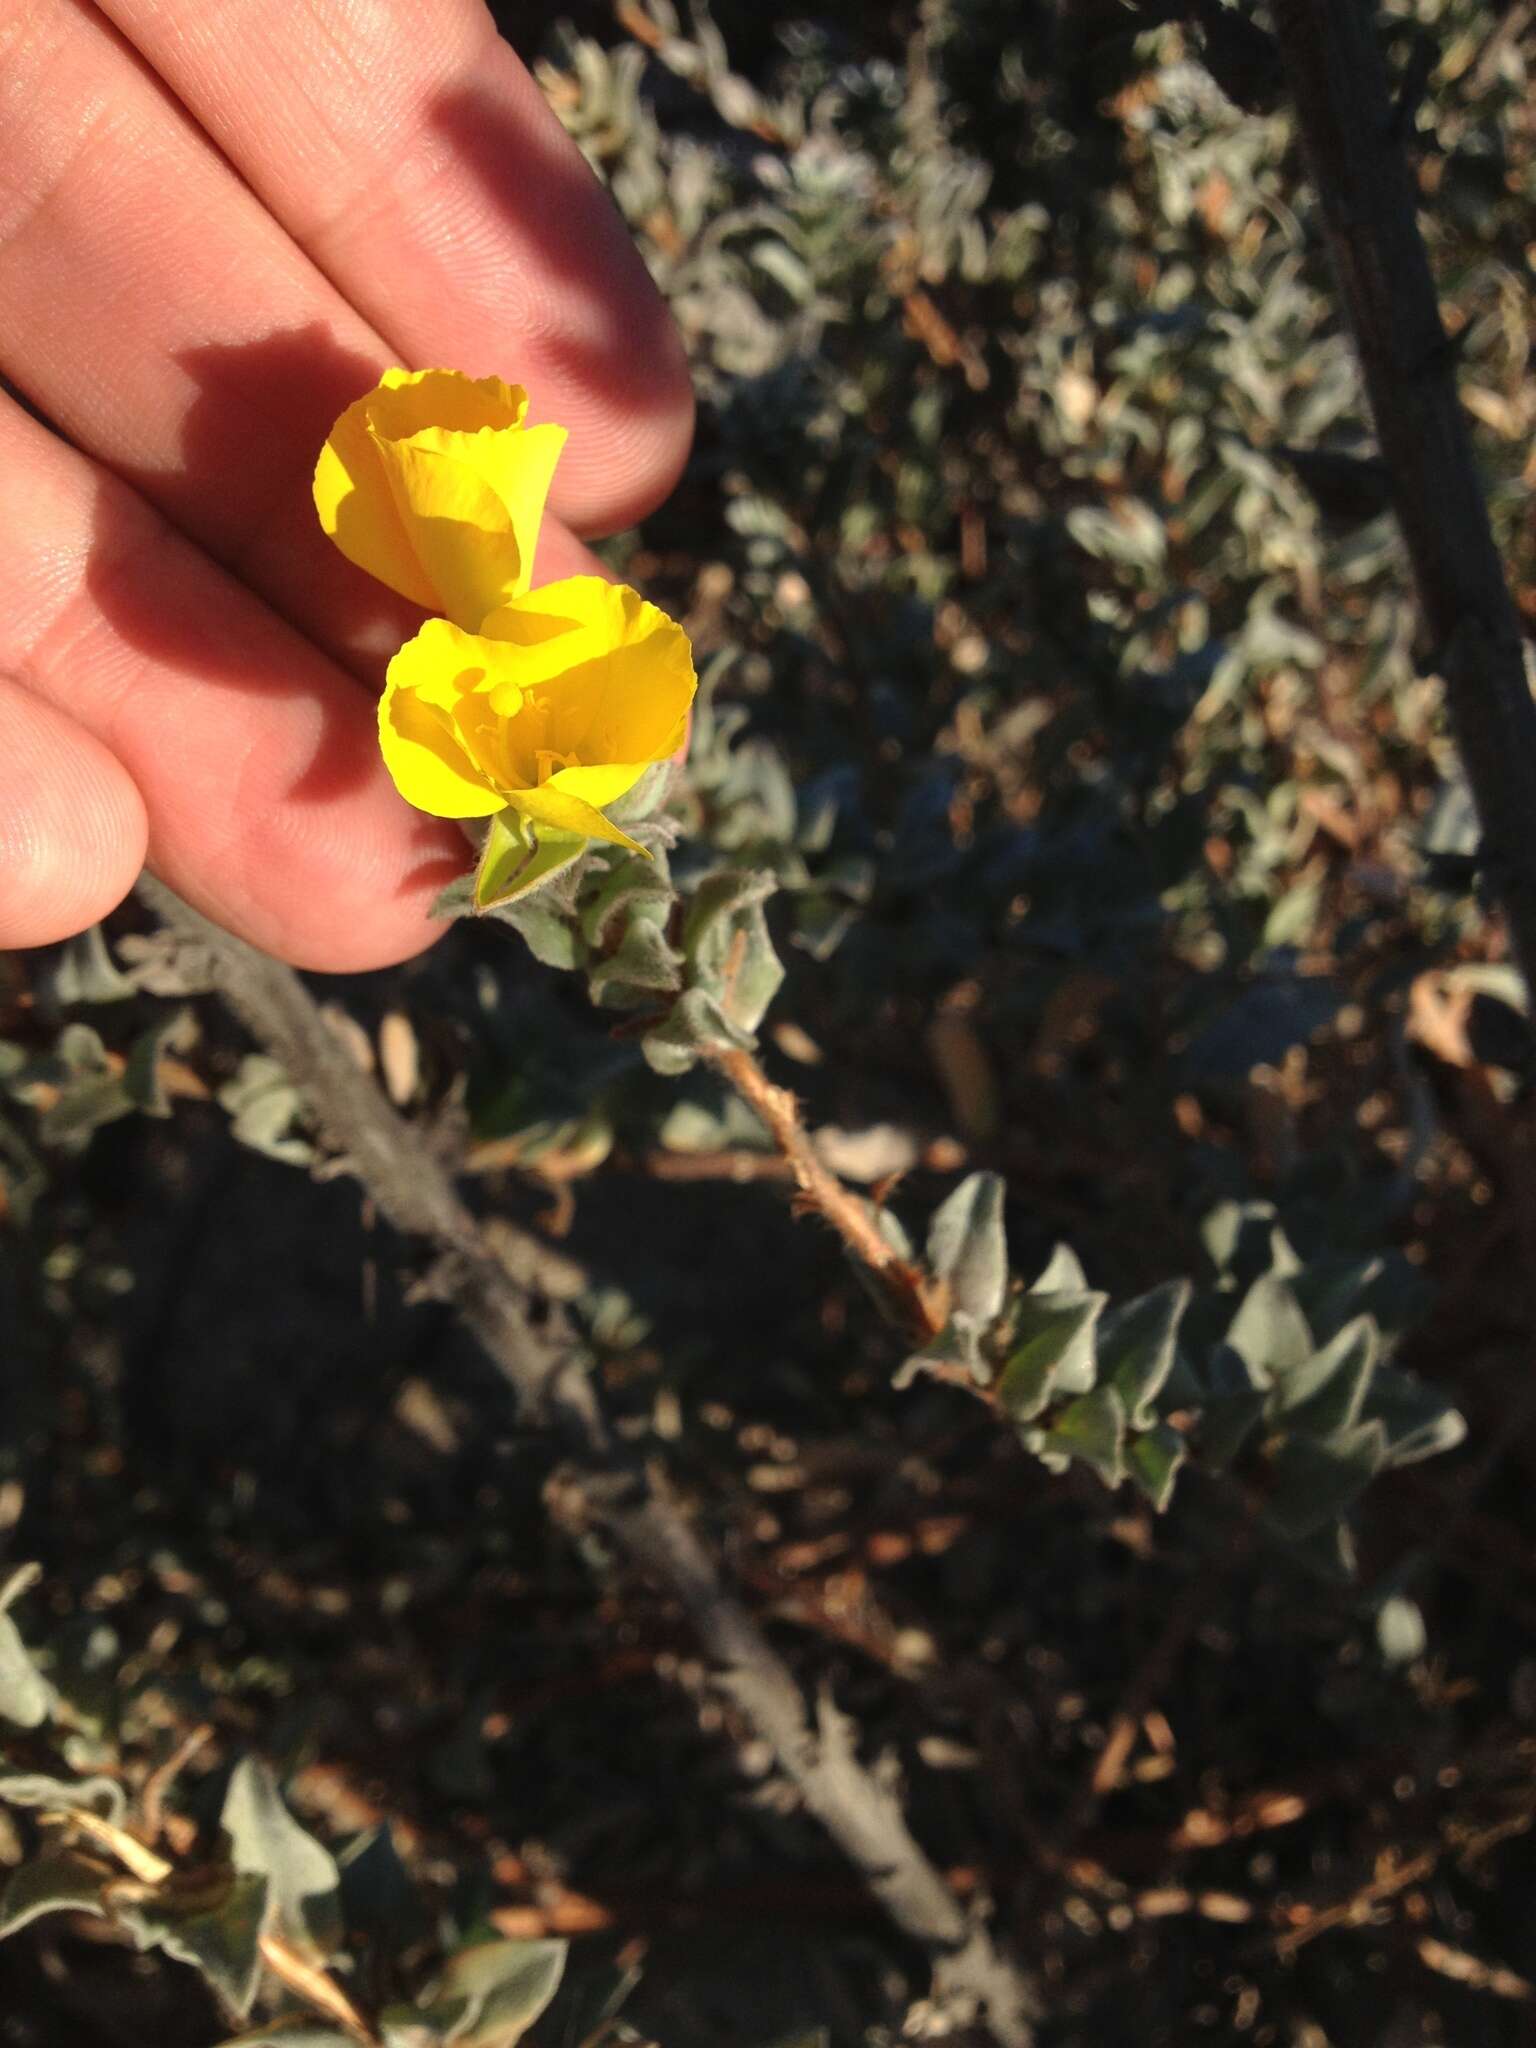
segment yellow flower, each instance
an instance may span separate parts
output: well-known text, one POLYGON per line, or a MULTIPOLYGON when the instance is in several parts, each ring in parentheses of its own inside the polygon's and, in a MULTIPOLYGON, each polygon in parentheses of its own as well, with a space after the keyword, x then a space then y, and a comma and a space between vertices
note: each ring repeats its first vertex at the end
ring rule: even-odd
POLYGON ((474 631, 490 611, 528 590, 537 535, 553 471, 567 434, 560 426, 524 426, 528 403, 526 391, 491 378, 476 380, 448 370, 409 371, 387 370, 377 388, 342 414, 321 452, 314 479, 314 497, 323 528, 350 560, 413 602, 474 631))
POLYGON ((429 620, 392 660, 378 714, 383 757, 400 791, 417 808, 448 819, 488 816, 510 808, 535 828, 607 840, 644 851, 601 812, 633 787, 651 764, 668 760, 683 743, 696 682, 688 639, 680 626, 629 588, 589 575, 546 585, 492 612, 474 633, 444 619, 429 620))

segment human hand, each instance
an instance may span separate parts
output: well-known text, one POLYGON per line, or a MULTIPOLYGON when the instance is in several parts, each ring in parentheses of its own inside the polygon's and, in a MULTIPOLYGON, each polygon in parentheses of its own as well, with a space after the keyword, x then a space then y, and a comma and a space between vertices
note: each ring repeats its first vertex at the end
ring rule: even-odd
POLYGON ((631 522, 665 495, 687 454, 693 411, 681 345, 617 214, 476 0, 0 0, 0 373, 51 425, 0 391, 0 946, 39 944, 80 930, 119 901, 144 863, 215 920, 297 965, 341 971, 386 965, 429 943, 431 898, 466 862, 459 829, 409 810, 395 794, 379 758, 373 697, 386 660, 423 616, 339 557, 315 522, 309 478, 331 422, 393 362, 498 374, 529 388, 533 417, 570 427, 539 549, 536 581, 594 569, 580 538, 631 522))

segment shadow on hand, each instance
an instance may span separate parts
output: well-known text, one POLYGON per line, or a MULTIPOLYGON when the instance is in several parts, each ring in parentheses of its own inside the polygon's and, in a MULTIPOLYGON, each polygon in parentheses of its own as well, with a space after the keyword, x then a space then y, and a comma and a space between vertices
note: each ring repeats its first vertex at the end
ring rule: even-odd
POLYGON ((583 428, 582 412, 611 427, 613 467, 639 471, 630 517, 643 516, 672 485, 691 439, 693 405, 691 382, 681 337, 617 207, 562 132, 518 117, 472 88, 444 94, 430 114, 430 124, 481 186, 495 213, 507 223, 509 247, 526 252, 521 266, 542 285, 539 304, 526 307, 523 315, 539 374, 530 378, 516 361, 463 368, 496 373, 529 385, 533 416, 550 417, 537 386, 553 370, 562 382, 566 423, 575 429, 567 464, 600 473, 604 452, 583 428), (571 393, 592 394, 585 404, 571 393))
MULTIPOLYGON (((338 414, 376 382, 377 362, 338 345, 322 322, 241 345, 211 345, 185 351, 175 358, 197 389, 183 421, 178 462, 163 469, 121 468, 118 473, 171 522, 211 564, 245 586, 223 610, 210 607, 198 563, 177 550, 146 559, 141 525, 116 492, 100 493, 86 585, 103 615, 127 644, 187 677, 189 689, 256 694, 273 702, 307 698, 319 709, 318 732, 283 796, 306 806, 337 800, 361 789, 380 772, 376 749, 358 740, 370 724, 348 700, 335 663, 351 671, 360 694, 378 688, 386 661, 424 616, 341 557, 319 527, 309 488, 314 461, 338 414), (305 659, 273 617, 259 617, 258 604, 316 647, 305 659)), ((401 896, 450 880, 457 869, 444 858, 438 822, 420 816, 418 842, 433 855, 401 879, 401 896)))

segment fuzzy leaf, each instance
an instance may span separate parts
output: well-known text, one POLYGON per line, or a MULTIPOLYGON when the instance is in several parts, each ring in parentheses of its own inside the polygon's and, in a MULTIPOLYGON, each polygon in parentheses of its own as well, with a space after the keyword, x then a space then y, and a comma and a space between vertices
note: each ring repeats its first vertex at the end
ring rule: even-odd
POLYGON ((1226 1343, 1245 1360, 1256 1384, 1268 1386, 1306 1362, 1314 1350, 1313 1338, 1294 1291, 1287 1279, 1272 1273, 1261 1275, 1249 1288, 1227 1332, 1226 1343))
POLYGON ((934 1275, 948 1282, 952 1306, 981 1330, 991 1324, 1003 1306, 1008 1280, 1008 1258, 1003 1216, 1005 1183, 996 1173, 982 1172, 969 1175, 948 1196, 932 1217, 927 1243, 927 1260, 934 1275))
POLYGON ((1098 1337, 1099 1377, 1115 1386, 1126 1408, 1132 1429, 1145 1430, 1156 1420, 1155 1402, 1176 1361, 1178 1328, 1191 1296, 1189 1281, 1172 1280, 1110 1311, 1104 1318, 1098 1337))
POLYGON ((55 1691, 35 1665, 18 1630, 6 1610, 11 1601, 36 1580, 36 1569, 24 1567, 12 1575, 0 1593, 0 1719, 22 1728, 37 1728, 47 1721, 54 1705, 55 1691))
POLYGON ((1310 1536, 1343 1513, 1387 1460, 1386 1432, 1378 1421, 1341 1431, 1329 1439, 1291 1438, 1278 1449, 1273 1460, 1275 1485, 1266 1510, 1270 1520, 1284 1534, 1295 1539, 1310 1536))
POLYGON ((66 1007, 82 1004, 102 1004, 122 1000, 134 993, 134 982, 117 968, 102 927, 97 924, 67 940, 53 973, 53 991, 58 1004, 66 1007))
POLYGON ((14 1870, 0 1896, 0 1940, 50 1912, 86 1912, 105 1916, 102 1894, 107 1877, 100 1867, 66 1853, 45 1855, 14 1870))
POLYGON ((255 1150, 287 1164, 308 1165, 315 1159, 315 1149, 308 1139, 295 1134, 305 1117, 303 1093, 291 1082, 282 1066, 268 1054, 254 1053, 242 1058, 235 1078, 220 1088, 216 1099, 230 1115, 232 1136, 255 1150))
POLYGON ((625 853, 605 872, 599 886, 582 905, 581 924, 583 935, 591 945, 602 945, 612 933, 637 916, 645 916, 654 921, 664 921, 675 896, 664 856, 651 861, 625 853))
POLYGON ((1171 1500, 1178 1472, 1188 1456, 1184 1436, 1166 1424, 1158 1423, 1153 1428, 1130 1438, 1125 1451, 1127 1474, 1146 1496, 1156 1513, 1163 1514, 1171 1500))
POLYGON ((30 1809, 67 1810, 76 1809, 94 1813, 116 1825, 120 1825, 127 1806, 127 1798, 122 1786, 115 1780, 100 1776, 71 1780, 64 1780, 42 1774, 17 1774, 0 1778, 0 1801, 30 1809))
POLYGON ((1118 1487, 1125 1475, 1124 1451, 1126 1424, 1124 1405, 1113 1387, 1100 1386, 1070 1403, 1044 1432, 1039 1432, 1041 1453, 1088 1464, 1110 1488, 1118 1487))
POLYGON ((588 975, 588 996, 595 1005, 634 1008, 650 998, 676 991, 682 986, 681 960, 656 924, 633 918, 625 931, 622 941, 611 957, 593 962, 588 975))
POLYGON ((1411 1664, 1424 1654, 1428 1639, 1423 1613, 1417 1603, 1400 1594, 1393 1594, 1383 1601, 1376 1614, 1376 1630, 1378 1646, 1384 1661, 1391 1666, 1411 1664))
POLYGON ((475 907, 474 899, 475 879, 473 872, 468 872, 446 885, 433 900, 428 913, 433 919, 448 921, 472 914, 475 907))
POLYGON ((1370 1316, 1360 1316, 1344 1326, 1331 1342, 1278 1382, 1270 1411, 1291 1430, 1315 1436, 1327 1436, 1358 1421, 1377 1365, 1380 1345, 1378 1329, 1370 1316))
POLYGON ((436 2031, 440 2039, 459 2048, 512 2048, 546 2008, 560 1985, 569 1946, 564 1940, 507 1941, 479 1943, 450 1957, 419 2018, 436 2031))
POLYGON ((1094 1330, 1108 1297, 1097 1292, 1023 1296, 1016 1305, 1009 1354, 997 1382, 998 1403, 1015 1422, 1029 1422, 1039 1415, 1055 1395, 1087 1393, 1093 1386, 1096 1372, 1094 1330))
POLYGON ((307 1959, 324 1966, 336 1952, 342 1940, 338 1869, 329 1851, 297 1822, 284 1804, 269 1766, 249 1757, 235 1766, 219 1819, 230 1843, 231 1862, 238 1872, 263 1877, 269 1890, 266 1928, 279 1933, 307 1959))
POLYGON ((654 1071, 670 1077, 687 1072, 707 1049, 718 1046, 732 1046, 750 1049, 753 1041, 748 1034, 737 1029, 723 1014, 717 1002, 702 989, 690 988, 674 1003, 664 1019, 646 1033, 641 1042, 643 1055, 654 1071))
POLYGON ((157 1949, 197 1969, 233 2012, 244 2018, 254 2002, 263 1967, 258 1944, 268 1906, 267 1880, 257 1875, 234 1875, 221 1889, 216 1901, 188 1904, 169 1883, 158 1895, 129 1905, 113 1901, 113 1917, 132 1932, 141 1950, 157 1949))
POLYGON ((763 907, 759 904, 751 906, 737 923, 738 943, 727 966, 721 1005, 737 1028, 754 1034, 784 979, 784 967, 773 944, 763 907))
POLYGON ((1075 1252, 1066 1244, 1058 1242, 1044 1270, 1031 1284, 1029 1292, 1035 1295, 1051 1295, 1088 1292, 1086 1274, 1075 1252))
POLYGON ((160 1076, 160 1059, 167 1050, 185 1051, 196 1040, 197 1030, 195 1015, 189 1008, 183 1007, 164 1016, 136 1039, 131 1047, 122 1077, 124 1089, 133 1105, 145 1114, 159 1118, 170 1117, 173 1107, 160 1076))
POLYGON ((581 954, 577 934, 568 921, 546 905, 542 896, 506 904, 492 914, 518 932, 535 958, 543 965, 562 971, 573 971, 580 962, 581 954))
POLYGON ((651 764, 626 793, 604 806, 605 813, 612 822, 632 832, 635 825, 650 818, 664 806, 678 773, 677 764, 669 759, 651 764))
POLYGON ((1387 1463, 1394 1466, 1418 1462, 1456 1447, 1466 1436, 1466 1425, 1460 1413, 1448 1405, 1436 1389, 1396 1368, 1384 1365, 1376 1368, 1367 1403, 1368 1419, 1380 1422, 1387 1436, 1387 1463))

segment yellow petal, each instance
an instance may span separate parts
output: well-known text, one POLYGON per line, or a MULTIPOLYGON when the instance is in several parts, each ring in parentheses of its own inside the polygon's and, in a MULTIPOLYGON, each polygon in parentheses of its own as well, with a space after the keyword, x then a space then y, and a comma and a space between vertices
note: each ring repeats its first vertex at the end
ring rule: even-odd
POLYGON ((509 800, 512 807, 535 823, 561 832, 579 834, 617 844, 650 858, 649 851, 605 817, 602 812, 576 796, 547 784, 541 788, 521 790, 511 793, 509 800))
POLYGON ((542 787, 573 796, 597 809, 615 801, 632 789, 650 765, 647 761, 606 765, 576 766, 560 769, 549 776, 542 787))
MULTIPOLYGON (((517 722, 528 727, 531 745, 552 755, 573 757, 584 766, 609 763, 646 764, 667 758, 681 745, 696 682, 689 641, 681 626, 630 588, 598 577, 574 577, 541 587, 485 618, 481 633, 490 640, 519 641, 527 650, 523 664, 505 671, 528 695, 529 705, 517 722), (569 632, 535 640, 532 635, 551 619, 571 621, 569 632), (531 733, 537 707, 538 734, 531 733)), ((508 692, 497 693, 498 708, 515 709, 508 692)))
POLYGON ((490 611, 528 588, 543 509, 566 430, 550 425, 526 429, 527 394, 494 378, 473 380, 454 372, 393 370, 338 420, 317 465, 314 492, 321 523, 347 557, 406 597, 471 629, 490 611))
POLYGON ((350 561, 423 609, 436 609, 436 592, 410 545, 378 447, 367 428, 368 399, 356 401, 338 420, 320 454, 313 482, 314 501, 323 529, 350 561))
POLYGON ((389 438, 403 439, 435 425, 459 432, 522 427, 526 418, 529 397, 524 389, 493 377, 473 379, 457 371, 436 369, 412 372, 396 366, 385 371, 367 400, 375 426, 389 438))
POLYGON ((438 817, 459 818, 490 815, 503 808, 506 800, 490 777, 477 763, 460 737, 454 714, 462 693, 457 682, 465 668, 458 648, 446 636, 469 639, 443 621, 431 620, 391 661, 379 707, 380 744, 385 763, 401 795, 418 808, 438 817))

